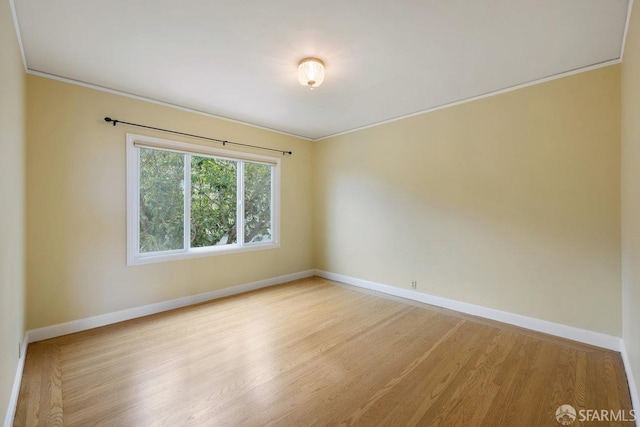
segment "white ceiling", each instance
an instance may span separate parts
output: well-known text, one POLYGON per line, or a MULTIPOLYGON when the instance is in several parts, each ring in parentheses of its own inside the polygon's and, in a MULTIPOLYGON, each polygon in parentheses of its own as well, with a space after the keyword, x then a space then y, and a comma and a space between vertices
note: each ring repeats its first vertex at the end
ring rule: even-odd
POLYGON ((578 69, 620 59, 630 0, 329 0, 324 1, 262 0, 113 0, 106 2, 79 0, 14 0, 28 70, 136 95, 312 139, 321 138, 578 69), (297 62, 307 56, 317 56, 326 63, 326 79, 322 86, 311 91, 297 83, 297 62))

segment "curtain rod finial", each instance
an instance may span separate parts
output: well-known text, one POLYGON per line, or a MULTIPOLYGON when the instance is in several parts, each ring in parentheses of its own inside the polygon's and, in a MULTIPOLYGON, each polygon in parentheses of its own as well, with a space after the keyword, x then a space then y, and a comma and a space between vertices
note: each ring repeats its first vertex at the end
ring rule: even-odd
POLYGON ((118 121, 110 118, 111 117, 106 117, 103 119, 107 122, 112 122, 114 127, 115 125, 116 127, 116 125, 118 121))

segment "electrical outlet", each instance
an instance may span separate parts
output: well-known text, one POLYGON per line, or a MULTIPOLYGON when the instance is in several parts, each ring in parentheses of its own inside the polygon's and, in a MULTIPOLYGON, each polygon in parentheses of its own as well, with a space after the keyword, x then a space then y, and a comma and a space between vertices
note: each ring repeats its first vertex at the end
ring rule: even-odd
POLYGON ((417 288, 417 281, 412 281, 411 284, 412 289, 416 290, 417 288))

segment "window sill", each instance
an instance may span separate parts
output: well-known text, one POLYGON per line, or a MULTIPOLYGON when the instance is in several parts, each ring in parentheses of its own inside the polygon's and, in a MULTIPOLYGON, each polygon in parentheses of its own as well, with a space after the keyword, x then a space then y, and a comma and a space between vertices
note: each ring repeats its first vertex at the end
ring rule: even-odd
POLYGON ((183 251, 167 253, 160 253, 145 255, 138 255, 128 256, 127 265, 131 266, 165 262, 213 256, 249 252, 279 248, 280 244, 276 242, 271 242, 267 243, 256 243, 242 246, 236 245, 225 245, 202 248, 192 248, 187 251, 183 251))

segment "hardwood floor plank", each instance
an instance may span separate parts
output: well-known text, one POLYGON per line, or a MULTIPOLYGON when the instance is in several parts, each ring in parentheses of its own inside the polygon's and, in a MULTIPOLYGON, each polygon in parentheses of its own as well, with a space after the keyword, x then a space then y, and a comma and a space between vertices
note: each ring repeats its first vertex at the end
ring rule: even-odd
MULTIPOLYGON (((348 343, 328 360, 331 364, 327 371, 335 373, 335 365, 339 367, 339 374, 326 379, 324 391, 320 396, 311 394, 298 399, 295 412, 284 413, 280 418, 269 422, 299 425, 307 421, 337 425, 343 418, 327 416, 327 414, 343 414, 352 412, 348 423, 355 423, 391 389, 409 375, 420 363, 425 347, 430 346, 436 347, 441 336, 453 333, 460 321, 453 323, 439 319, 425 318, 420 312, 410 311, 400 317, 396 317, 391 324, 383 325, 348 343), (363 407, 354 409, 353 401, 364 401, 363 407), (321 418, 316 420, 304 414, 319 414, 321 418), (431 325, 429 333, 424 333, 427 323, 431 325), (410 329, 405 328, 407 324, 418 325, 410 329), (405 370, 399 371, 397 366, 405 366, 405 370), (362 352, 362 348, 369 348, 368 352, 362 352), (419 325, 419 321, 426 322, 419 325)), ((315 384, 312 378, 305 378, 304 382, 315 384)))
POLYGON ((14 419, 14 426, 63 426, 63 405, 61 375, 60 348, 56 343, 42 342, 29 345, 25 363, 33 371, 33 375, 23 375, 20 393, 20 398, 24 400, 24 404, 18 404, 16 415, 14 419))
POLYGON ((178 426, 245 425, 249 426, 382 425, 556 426, 555 409, 567 402, 581 408, 631 410, 631 403, 620 354, 431 306, 365 291, 319 278, 310 278, 29 345, 14 426, 178 426))

